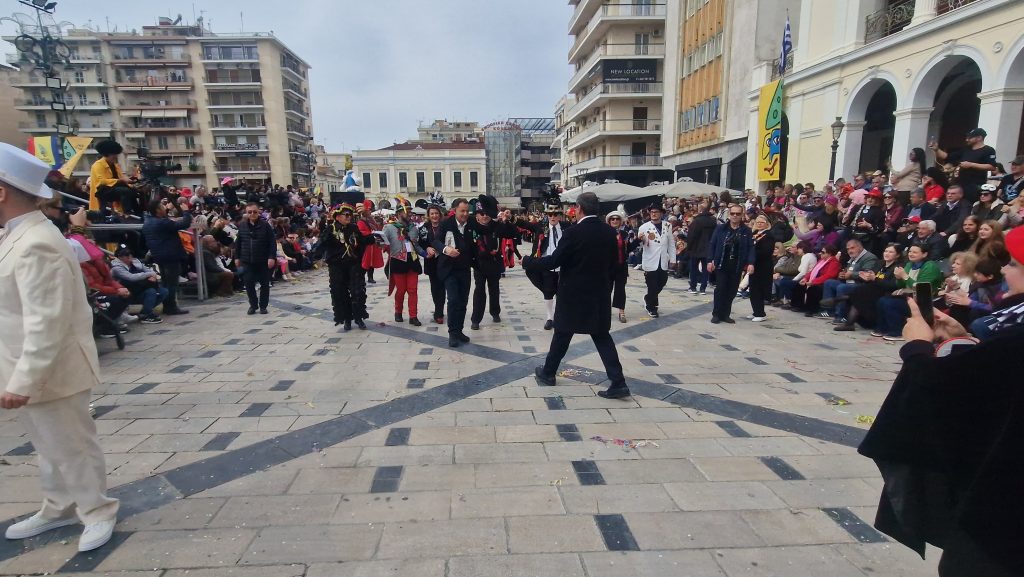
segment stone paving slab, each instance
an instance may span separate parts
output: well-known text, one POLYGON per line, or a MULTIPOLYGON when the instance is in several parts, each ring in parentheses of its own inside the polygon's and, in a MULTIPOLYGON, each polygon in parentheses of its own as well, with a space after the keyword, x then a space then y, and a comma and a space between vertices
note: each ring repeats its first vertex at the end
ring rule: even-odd
MULTIPOLYGON (((89 556, 74 555, 74 539, 0 545, 0 576, 45 573, 172 577, 282 577, 351 575, 363 577, 680 575, 718 577, 770 575, 933 575, 936 555, 925 561, 890 541, 861 543, 825 510, 870 522, 881 486, 876 467, 855 453, 859 414, 874 414, 899 366, 896 347, 829 331, 824 323, 772 309, 765 324, 709 325, 709 297, 690 297, 674 279, 665 290, 662 319, 639 316, 644 280, 633 274, 628 287, 630 323, 612 326, 626 372, 639 393, 625 401, 607 401, 594 394, 607 383, 590 339, 575 338, 557 387, 539 387, 531 376, 549 343, 540 298, 517 269, 502 280, 503 322, 472 332, 473 346, 448 350, 443 332, 393 323, 385 286, 371 285, 371 330, 344 333, 322 318, 329 301, 322 272, 275 286, 271 314, 253 321, 237 298, 193 306, 192 319, 169 318, 160 327, 134 326, 125 352, 101 346, 104 381, 93 396, 112 483, 132 498, 114 543, 89 556), (212 319, 203 332, 181 322, 212 319), (837 395, 851 404, 828 405, 837 395)), ((34 458, 11 414, 0 414, 0 518, 30 514, 40 499, 34 458)), ((737 301, 737 316, 749 304, 737 301)))

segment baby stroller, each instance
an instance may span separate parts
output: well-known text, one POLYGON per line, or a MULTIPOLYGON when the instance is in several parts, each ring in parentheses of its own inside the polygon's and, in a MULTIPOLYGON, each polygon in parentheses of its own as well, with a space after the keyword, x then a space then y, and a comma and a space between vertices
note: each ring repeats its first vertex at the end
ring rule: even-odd
POLYGON ((94 336, 99 334, 99 327, 104 326, 112 327, 117 348, 122 351, 125 347, 125 341, 123 335, 119 330, 117 319, 108 314, 109 303, 104 302, 99 293, 95 291, 88 291, 87 295, 88 301, 93 312, 93 330, 94 336))

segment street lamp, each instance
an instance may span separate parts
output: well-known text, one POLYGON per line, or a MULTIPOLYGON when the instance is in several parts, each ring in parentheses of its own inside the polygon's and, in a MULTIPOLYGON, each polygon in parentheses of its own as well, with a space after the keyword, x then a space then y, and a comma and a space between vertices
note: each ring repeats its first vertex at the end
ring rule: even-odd
POLYGON ((840 117, 837 116, 835 121, 831 125, 833 140, 831 146, 831 160, 829 174, 829 182, 835 182, 835 174, 837 154, 839 143, 839 139, 845 126, 840 117))

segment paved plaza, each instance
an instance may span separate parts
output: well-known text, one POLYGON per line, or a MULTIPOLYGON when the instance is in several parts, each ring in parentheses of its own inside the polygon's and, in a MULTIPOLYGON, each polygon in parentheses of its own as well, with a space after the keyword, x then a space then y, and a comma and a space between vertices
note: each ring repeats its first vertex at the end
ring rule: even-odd
MULTIPOLYGON (((924 560, 870 528, 882 483, 875 465, 855 452, 867 426, 857 418, 875 415, 899 366, 898 347, 862 333, 833 333, 827 322, 773 309, 768 323, 709 324, 710 296, 687 295, 685 281, 669 280, 658 320, 642 315, 642 273, 631 271, 627 324, 613 323, 613 333, 634 397, 616 402, 594 396, 605 385, 601 362, 588 338, 576 337, 555 388, 537 387, 532 374, 549 346, 540 296, 517 267, 502 282, 502 323, 485 320, 470 345, 449 350, 445 326, 396 324, 383 275, 370 288, 370 330, 344 333, 332 324, 324 271, 274 288, 270 315, 249 317, 239 298, 194 304, 186 317, 167 317, 162 325, 133 326, 124 352, 107 340, 100 343, 103 383, 94 393, 94 406, 114 495, 122 500, 121 520, 111 543, 92 553, 76 554, 78 527, 22 542, 0 542, 0 575, 62 574, 181 577, 269 577, 746 576, 911 577, 935 575, 938 550, 924 560)), ((10 410, 0 413, 0 518, 6 520, 36 511, 40 498, 34 452, 10 410)), ((420 277, 421 320, 429 316, 427 279, 420 277)), ((746 301, 736 301, 737 319, 750 312, 746 301)))

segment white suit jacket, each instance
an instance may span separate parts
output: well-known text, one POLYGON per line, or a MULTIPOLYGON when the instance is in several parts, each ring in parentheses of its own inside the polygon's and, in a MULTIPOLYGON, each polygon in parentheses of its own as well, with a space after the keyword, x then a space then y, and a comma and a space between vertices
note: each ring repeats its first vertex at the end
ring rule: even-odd
POLYGON ((81 268, 69 244, 40 211, 29 215, 10 232, 0 235, 0 360, 0 380, 7 392, 30 397, 30 403, 45 402, 67 397, 93 388, 99 381, 98 355, 92 333, 92 311, 87 301, 81 268))
POLYGON ((669 271, 669 263, 675 262, 675 255, 676 251, 675 240, 672 235, 672 225, 662 219, 659 228, 649 221, 638 227, 637 236, 643 244, 642 257, 642 267, 645 272, 651 272, 659 269, 669 271), (648 232, 655 232, 656 238, 652 241, 648 237, 648 232))

